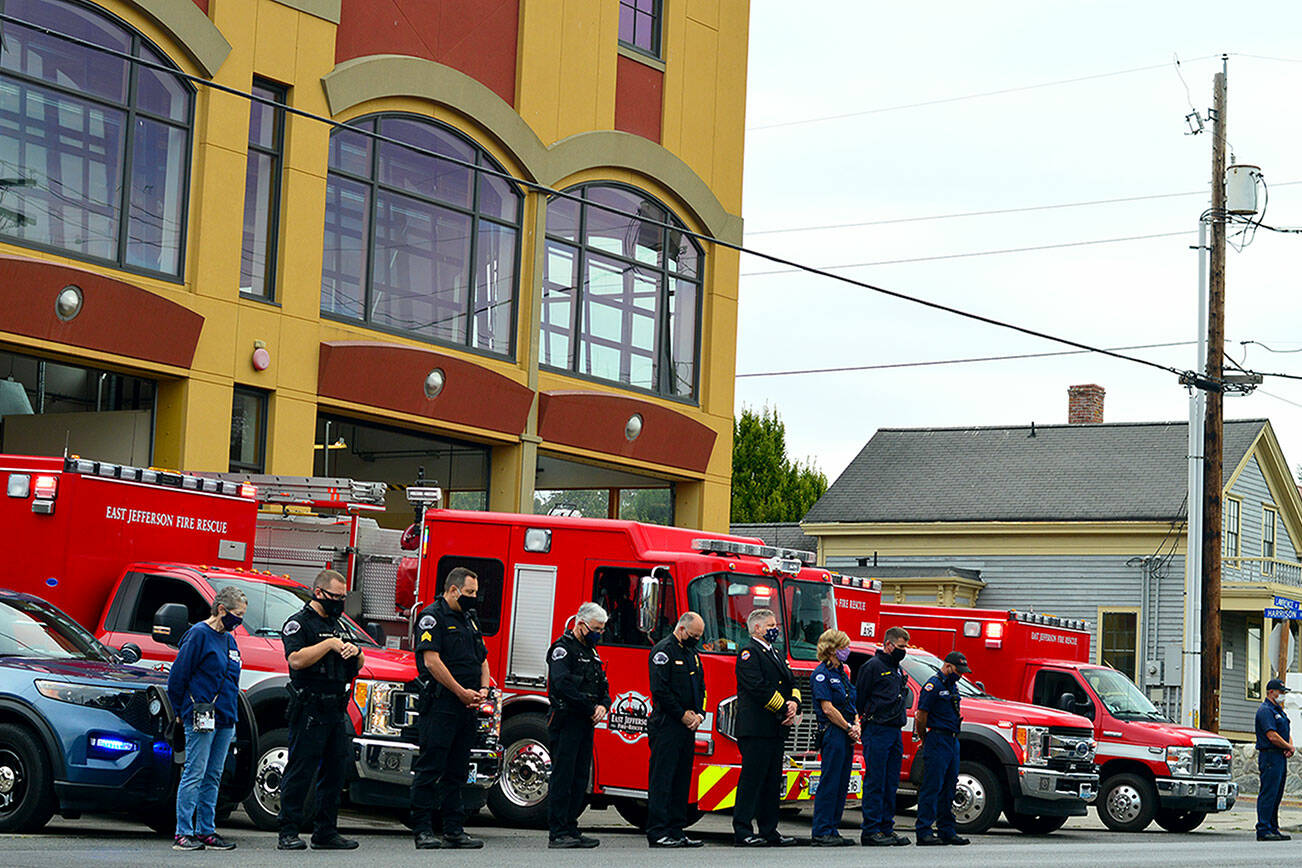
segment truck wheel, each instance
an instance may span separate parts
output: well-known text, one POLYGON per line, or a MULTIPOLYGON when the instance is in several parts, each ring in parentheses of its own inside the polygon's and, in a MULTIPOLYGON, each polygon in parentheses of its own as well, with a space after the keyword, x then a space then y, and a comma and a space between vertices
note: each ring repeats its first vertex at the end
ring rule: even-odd
POLYGON ((1099 817, 1111 831, 1138 832, 1146 829, 1155 817, 1157 797, 1153 784, 1144 778, 1132 773, 1121 773, 1108 778, 1102 785, 1096 803, 1099 817))
POLYGON ((52 816, 56 805, 50 768, 43 748, 29 730, 16 724, 1 724, 0 729, 0 832, 30 832, 42 828, 52 816))
POLYGON ((917 795, 911 795, 897 794, 895 804, 895 811, 897 814, 909 811, 916 807, 917 803, 917 795))
MULTIPOLYGON (((259 739, 258 754, 254 767, 253 793, 242 803, 246 813, 257 829, 272 831, 279 829, 278 817, 281 803, 280 789, 288 758, 288 729, 278 728, 261 735, 259 739)), ((305 805, 311 805, 314 798, 315 784, 309 790, 305 805)))
POLYGON ((1047 835, 1061 828, 1067 820, 1067 816, 1045 816, 1021 814, 1008 811, 1006 816, 1010 824, 1019 831, 1028 835, 1047 835))
POLYGON ((504 745, 501 775, 488 794, 487 804, 493 815, 504 824, 544 829, 547 825, 547 795, 551 764, 545 714, 527 711, 511 717, 502 723, 501 741, 504 745))
POLYGON ((647 800, 627 798, 618 798, 613 801, 613 807, 620 817, 640 831, 645 831, 649 818, 649 810, 647 800))
POLYGON ((1185 811, 1165 809, 1158 809, 1155 813, 1155 820, 1160 827, 1170 832, 1183 833, 1190 832, 1199 826, 1206 819, 1206 812, 1196 811, 1185 811))
POLYGON ((998 781, 993 772, 984 765, 970 760, 965 760, 960 763, 953 805, 957 829, 960 834, 983 834, 991 828, 1003 808, 1003 796, 998 781))

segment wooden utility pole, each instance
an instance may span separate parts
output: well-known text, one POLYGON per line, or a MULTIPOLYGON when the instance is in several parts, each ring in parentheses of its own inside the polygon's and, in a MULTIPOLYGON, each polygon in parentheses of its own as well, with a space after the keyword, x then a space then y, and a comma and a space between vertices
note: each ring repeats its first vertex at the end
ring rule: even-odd
MULTIPOLYGON (((1220 606, 1221 594, 1223 416, 1223 392, 1215 385, 1207 390, 1203 452, 1204 458, 1202 554, 1202 654, 1200 727, 1218 733, 1220 716, 1222 651, 1220 606)), ((1211 233, 1209 257, 1208 333, 1206 377, 1213 385, 1222 383, 1224 349, 1226 216, 1225 211, 1226 131, 1226 74, 1223 57, 1223 70, 1214 77, 1214 115, 1213 119, 1211 233)))

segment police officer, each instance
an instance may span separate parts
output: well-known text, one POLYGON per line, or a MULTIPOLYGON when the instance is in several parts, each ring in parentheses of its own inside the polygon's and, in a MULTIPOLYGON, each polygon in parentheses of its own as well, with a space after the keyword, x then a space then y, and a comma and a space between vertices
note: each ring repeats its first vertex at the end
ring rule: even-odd
POLYGON ((596 650, 608 618, 606 611, 596 603, 584 602, 577 611, 572 628, 561 634, 548 649, 548 696, 551 706, 548 728, 552 762, 548 796, 549 848, 591 848, 599 845, 599 840, 580 833, 577 821, 583 808, 592 760, 594 726, 606 718, 611 699, 603 664, 596 650))
POLYGON ((909 845, 909 839, 894 832, 895 805, 902 761, 901 730, 906 722, 908 704, 907 679, 901 667, 909 640, 909 633, 899 626, 890 628, 884 633, 882 645, 860 669, 856 681, 856 686, 866 769, 862 805, 861 843, 870 846, 888 846, 909 845))
POLYGON ((913 738, 922 742, 920 753, 923 761, 923 783, 919 795, 915 827, 918 845, 965 845, 970 842, 956 833, 953 801, 959 766, 960 697, 957 686, 960 675, 970 671, 965 656, 959 652, 950 652, 945 658, 940 670, 923 685, 918 705, 913 738))
POLYGON ((742 761, 733 816, 734 846, 757 847, 795 845, 796 839, 779 834, 777 827, 781 792, 784 738, 789 728, 797 723, 801 696, 785 658, 773 646, 781 634, 774 613, 768 609, 755 609, 748 615, 747 624, 751 639, 738 655, 735 669, 737 684, 737 716, 735 728, 742 761), (758 835, 752 828, 752 820, 758 827, 758 835))
POLYGON ((702 842, 685 836, 691 776, 695 751, 695 732, 704 720, 705 687, 702 667, 696 649, 704 630, 704 622, 696 613, 688 611, 679 619, 672 633, 653 647, 649 659, 649 682, 653 709, 648 720, 649 764, 647 840, 651 847, 700 847, 702 842))
POLYGON ((812 829, 812 843, 816 846, 836 846, 853 845, 853 840, 840 836, 838 830, 844 811, 855 744, 860 738, 860 727, 856 718, 856 692, 845 664, 850 654, 848 634, 831 628, 823 632, 817 641, 816 654, 820 662, 811 675, 812 696, 820 743, 820 772, 814 802, 812 829))
POLYGON ((461 566, 448 572, 443 596, 419 612, 415 629, 415 654, 421 693, 418 723, 420 753, 416 761, 410 799, 415 848, 420 849, 473 849, 483 847, 483 841, 466 835, 463 826, 465 815, 460 792, 467 781, 472 743, 477 732, 477 706, 488 698, 490 679, 486 650, 475 615, 478 589, 477 574, 461 566), (442 842, 434 833, 436 814, 442 818, 442 842))
POLYGON ((1280 831, 1278 823, 1278 810, 1285 788, 1287 761, 1295 752, 1291 739, 1289 719, 1282 706, 1282 695, 1291 692, 1280 679, 1270 679, 1266 687, 1266 697, 1256 712, 1255 729, 1260 781, 1257 809, 1256 837, 1258 841, 1274 841, 1289 840, 1291 836, 1280 831))
POLYGON ((352 635, 340 621, 347 589, 344 576, 329 568, 316 574, 312 600, 283 624, 282 641, 290 672, 290 700, 287 713, 289 729, 288 759, 281 785, 278 850, 301 850, 307 847, 298 834, 304 823, 304 804, 314 779, 316 787, 312 842, 313 849, 345 850, 357 848, 357 841, 342 837, 337 830, 337 813, 344 773, 351 748, 352 729, 346 711, 350 683, 364 663, 364 653, 351 641, 352 635))

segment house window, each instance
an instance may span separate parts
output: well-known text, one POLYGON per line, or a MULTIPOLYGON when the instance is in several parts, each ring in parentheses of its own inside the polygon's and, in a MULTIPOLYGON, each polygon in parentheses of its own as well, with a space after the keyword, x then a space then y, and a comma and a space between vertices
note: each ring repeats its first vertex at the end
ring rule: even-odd
POLYGON ((265 449, 268 399, 266 393, 237 386, 234 391, 231 427, 229 468, 231 472, 263 473, 265 469, 265 449))
MULTIPOLYGON (((251 100, 244 210, 240 284, 240 294, 269 301, 274 299, 274 284, 279 233, 278 229, 283 150, 284 111, 278 107, 251 100)), ((252 91, 254 95, 278 104, 285 104, 287 91, 284 87, 255 79, 252 91)))
POLYGON ((1123 673, 1132 681, 1137 681, 1138 670, 1137 663, 1138 658, 1137 647, 1139 610, 1100 610, 1100 655, 1099 662, 1123 673))
POLYGON ((1235 498, 1226 498, 1224 502, 1224 526, 1222 540, 1222 557, 1231 558, 1236 558, 1240 556, 1240 546, 1241 502, 1235 498))
MULTIPOLYGON (((52 36, 6 20, 0 50, 0 208, 0 237, 21 245, 135 271, 175 278, 182 273, 194 89, 181 78, 119 56, 52 36)), ((98 9, 69 0, 1 0, 4 15, 154 64, 173 65, 134 30, 98 9)))
POLYGON ((696 399, 703 251, 693 238, 676 228, 684 225, 658 201, 633 188, 602 183, 570 188, 582 201, 555 196, 548 205, 540 336, 540 364, 663 395, 689 400, 696 399))
POLYGON ((523 193, 512 183, 480 168, 503 171, 487 152, 449 127, 419 116, 383 114, 349 123, 356 130, 336 129, 330 138, 326 200, 321 306, 323 314, 437 342, 503 356, 512 354, 523 193), (375 141, 367 133, 377 133, 391 141, 375 141))
POLYGON ((1277 511, 1267 506, 1263 511, 1262 538, 1262 569, 1263 575, 1271 576, 1275 573, 1276 541, 1277 511))
POLYGON ((661 57, 662 0, 620 0, 619 40, 622 44, 657 58, 661 57))
POLYGON ((1247 618, 1246 643, 1246 698, 1250 700, 1261 700, 1263 696, 1262 664, 1263 652, 1263 615, 1249 614, 1247 618))

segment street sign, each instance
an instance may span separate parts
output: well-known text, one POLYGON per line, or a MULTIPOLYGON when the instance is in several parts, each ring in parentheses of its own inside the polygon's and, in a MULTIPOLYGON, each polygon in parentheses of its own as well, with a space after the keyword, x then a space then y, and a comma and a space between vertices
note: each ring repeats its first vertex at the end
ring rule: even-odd
POLYGON ((1302 611, 1289 608, 1271 607, 1267 607, 1263 609, 1263 617, 1277 619, 1302 619, 1302 611))
POLYGON ((1287 608, 1302 612, 1302 602, 1283 597, 1275 596, 1273 599, 1273 605, 1277 608, 1287 608))

